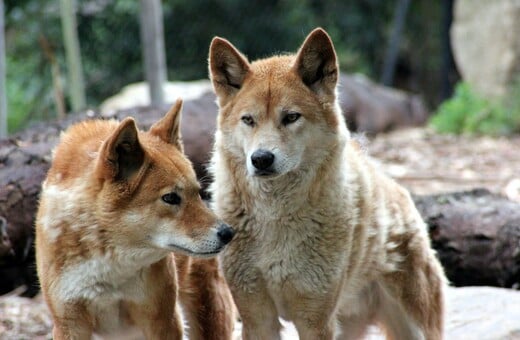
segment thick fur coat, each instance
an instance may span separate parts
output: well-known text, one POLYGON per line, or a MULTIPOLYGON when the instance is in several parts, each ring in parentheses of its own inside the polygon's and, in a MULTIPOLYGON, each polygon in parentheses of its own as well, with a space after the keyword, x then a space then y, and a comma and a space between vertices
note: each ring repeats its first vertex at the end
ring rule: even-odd
POLYGON ((235 239, 222 254, 224 272, 243 322, 243 339, 279 339, 281 326, 278 317, 294 322, 301 339, 359 339, 370 324, 378 323, 390 339, 423 339, 434 340, 442 338, 445 275, 430 245, 426 228, 407 191, 375 168, 350 138, 337 101, 336 89, 339 71, 333 44, 325 31, 316 28, 306 39, 297 54, 271 57, 251 63, 226 39, 215 38, 210 46, 209 69, 219 106, 218 126, 211 167, 215 180, 211 187, 214 208, 217 214, 236 229, 235 239))
POLYGON ((234 323, 233 304, 216 259, 197 259, 190 257, 212 257, 222 250, 233 236, 232 229, 220 221, 206 206, 198 194, 200 188, 190 163, 183 154, 179 131, 181 104, 179 100, 166 116, 145 132, 137 130, 134 119, 128 118, 121 122, 96 120, 79 123, 66 130, 54 152, 52 166, 43 185, 36 223, 36 244, 37 268, 43 294, 52 314, 54 324, 53 339, 90 339, 94 335, 128 337, 133 330, 149 339, 182 339, 184 331, 178 301, 182 303, 190 339, 230 339, 234 323))

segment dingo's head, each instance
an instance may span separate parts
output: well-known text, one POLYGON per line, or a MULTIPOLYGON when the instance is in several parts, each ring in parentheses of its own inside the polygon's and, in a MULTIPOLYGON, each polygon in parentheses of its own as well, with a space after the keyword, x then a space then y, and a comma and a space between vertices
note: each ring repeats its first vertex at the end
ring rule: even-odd
POLYGON ((120 123, 113 121, 89 121, 75 125, 66 132, 55 151, 53 163, 43 187, 38 221, 47 236, 48 242, 57 246, 76 245, 77 251, 86 253, 98 248, 122 247, 132 249, 158 249, 178 252, 195 256, 210 256, 219 252, 233 238, 234 230, 219 220, 198 195, 200 187, 190 161, 183 155, 180 131, 180 114, 182 103, 180 99, 166 115, 146 132, 138 131, 133 118, 126 118, 120 123))
POLYGON ((182 103, 179 99, 163 119, 154 124, 148 132, 138 132, 133 119, 127 117, 102 145, 97 164, 98 175, 107 181, 101 195, 106 194, 105 200, 116 204, 117 208, 109 212, 113 216, 119 216, 113 221, 121 224, 122 230, 155 247, 196 256, 210 256, 219 252, 232 239, 234 232, 229 226, 218 220, 216 216, 204 203, 199 194, 200 187, 191 164, 184 155, 180 133, 180 114, 182 103))
POLYGON ((306 169, 325 160, 329 150, 337 141, 337 131, 345 128, 336 99, 336 85, 338 77, 338 68, 334 47, 327 33, 321 29, 317 29, 310 33, 296 55, 272 57, 251 63, 227 40, 215 37, 210 45, 209 66, 210 76, 217 96, 220 108, 217 137, 217 142, 229 156, 246 167, 248 176, 264 178, 273 178, 292 172, 306 169))

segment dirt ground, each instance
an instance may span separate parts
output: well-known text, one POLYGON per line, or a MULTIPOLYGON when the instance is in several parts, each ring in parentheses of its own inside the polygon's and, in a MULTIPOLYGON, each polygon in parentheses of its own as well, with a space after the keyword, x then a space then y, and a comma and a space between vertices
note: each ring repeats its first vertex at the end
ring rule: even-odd
POLYGON ((369 141, 361 141, 369 154, 374 157, 387 173, 415 194, 431 194, 465 190, 479 187, 488 189, 496 193, 501 193, 509 198, 520 202, 520 136, 506 138, 476 137, 444 135, 439 135, 426 128, 412 128, 379 135, 369 141))
MULTIPOLYGON (((505 195, 512 199, 520 202, 520 136, 506 138, 472 137, 439 135, 426 128, 413 128, 379 135, 373 139, 358 137, 366 150, 386 172, 416 194, 429 194, 462 190, 480 187, 505 195)), ((51 320, 40 296, 32 300, 13 297, 0 297, 0 339, 50 339, 51 320)))

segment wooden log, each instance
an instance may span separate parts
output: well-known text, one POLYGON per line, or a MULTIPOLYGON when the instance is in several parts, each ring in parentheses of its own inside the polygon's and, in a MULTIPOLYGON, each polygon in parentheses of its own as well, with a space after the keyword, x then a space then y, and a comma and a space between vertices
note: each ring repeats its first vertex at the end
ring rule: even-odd
MULTIPOLYGON (((452 283, 457 286, 486 284, 504 287, 511 287, 520 282, 519 247, 520 241, 519 220, 520 205, 489 193, 478 191, 467 193, 458 193, 441 196, 415 197, 416 203, 429 226, 433 243, 452 283)), ((0 140, 0 215, 7 220, 7 229, 15 254, 14 258, 0 258, 0 294, 22 283, 33 289, 38 289, 34 277, 33 225, 40 185, 49 167, 51 150, 57 142, 61 131, 73 123, 81 120, 101 117, 100 112, 89 111, 71 115, 63 120, 38 124, 17 134, 6 140, 0 140)), ((217 110, 214 95, 210 92, 198 99, 185 101, 182 123, 182 132, 186 152, 192 161, 199 177, 204 184, 210 183, 204 170, 212 148, 217 110)), ((385 94, 384 89, 363 83, 357 87, 354 80, 341 81, 344 85, 342 92, 344 109, 349 104, 355 112, 363 112, 371 107, 384 107, 383 103, 390 103, 391 95, 385 94)), ((113 118, 121 119, 127 116, 134 116, 142 129, 146 129, 166 112, 167 106, 159 108, 146 107, 118 111, 113 118)), ((394 102, 393 107, 397 108, 401 105, 394 102)))
POLYGON ((470 191, 428 196, 414 196, 415 203, 424 219, 428 225, 433 247, 437 250, 439 257, 452 284, 456 286, 485 285, 520 289, 520 205, 501 196, 493 194, 483 188, 470 191))
MULTIPOLYGON (((502 287, 517 287, 520 283, 520 205, 503 197, 482 189, 470 191, 428 196, 414 196, 414 200, 421 214, 428 225, 433 247, 437 250, 438 255, 452 284, 456 286, 479 285, 488 285, 502 287)), ((0 215, 8 221, 8 232, 16 254, 14 259, 4 258, 0 263, 0 275, 3 279, 0 288, 0 295, 22 283, 33 289, 31 295, 37 289, 34 273, 34 253, 32 247, 34 217, 40 185, 49 166, 49 150, 56 142, 59 130, 70 122, 57 124, 33 128, 32 141, 23 142, 11 140, 0 142, 0 215)), ((185 142, 190 153, 202 154, 208 151, 213 132, 209 129, 204 132, 188 130, 185 134, 185 142), (198 142, 207 139, 198 146, 194 143, 192 134, 199 137, 198 142)), ((126 112, 119 114, 137 116, 142 126, 147 128, 163 112, 159 110, 153 110, 146 113, 126 112)), ((201 169, 207 156, 197 158, 196 165, 201 169)), ((186 120, 192 127, 200 125, 198 120, 186 120)), ((198 109, 187 104, 186 111, 198 109)))

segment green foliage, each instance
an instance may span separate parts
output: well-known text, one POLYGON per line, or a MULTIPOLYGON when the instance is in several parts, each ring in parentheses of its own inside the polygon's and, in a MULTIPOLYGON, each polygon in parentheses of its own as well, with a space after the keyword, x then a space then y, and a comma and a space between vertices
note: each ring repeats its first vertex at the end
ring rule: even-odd
POLYGON ((36 90, 33 88, 28 88, 22 81, 12 81, 12 79, 16 79, 16 75, 12 75, 10 71, 17 69, 18 71, 22 70, 25 65, 17 62, 9 57, 6 63, 9 67, 7 69, 7 78, 6 87, 9 106, 8 109, 8 127, 10 132, 15 131, 23 125, 28 114, 31 108, 31 104, 26 100, 33 95, 30 93, 36 90))
MULTIPOLYGON (((169 0, 163 2, 164 26, 168 79, 173 80, 186 80, 207 78, 207 55, 210 41, 216 34, 229 39, 251 59, 296 50, 308 32, 318 25, 325 28, 334 40, 341 68, 348 72, 360 72, 377 79, 380 73, 392 20, 395 1, 372 0, 356 1, 277 0, 255 1, 223 0, 169 0)), ((58 0, 5 0, 7 37, 9 114, 13 124, 55 116, 50 60, 45 56, 39 43, 39 36, 43 34, 49 42, 60 67, 63 89, 68 90, 58 0)), ((139 27, 139 0, 76 0, 78 7, 77 19, 88 105, 96 107, 106 98, 118 92, 126 84, 143 80, 142 56, 139 27)), ((439 67, 439 2, 419 1, 412 4, 408 17, 401 54, 407 60, 420 60, 413 65, 413 72, 420 75, 421 79, 414 79, 414 84, 423 83, 430 84, 439 67)))
POLYGON ((441 104, 436 113, 430 120, 431 125, 439 132, 443 133, 464 134, 475 134, 502 135, 516 132, 520 132, 520 100, 517 98, 520 93, 520 85, 515 87, 513 92, 500 101, 493 101, 485 99, 474 92, 467 83, 459 83, 456 88, 453 97, 441 104))
POLYGON ((59 42, 61 37, 59 18, 55 15, 57 7, 46 7, 52 2, 48 0, 36 1, 26 0, 15 3, 6 2, 6 86, 8 102, 8 124, 9 132, 14 132, 33 120, 48 119, 56 115, 53 101, 52 80, 50 73, 50 65, 41 50, 39 40, 43 36, 52 42, 59 42))
POLYGON ((120 0, 116 1, 107 1, 98 8, 81 7, 81 4, 88 4, 88 1, 77 1, 80 5, 78 16, 78 29, 87 97, 87 103, 95 107, 105 98, 118 92, 123 86, 133 82, 142 81, 144 77, 144 72, 142 68, 142 57, 139 26, 139 1, 131 0, 120 0))

